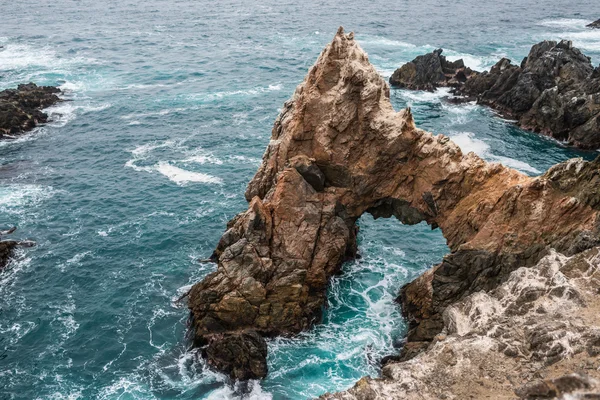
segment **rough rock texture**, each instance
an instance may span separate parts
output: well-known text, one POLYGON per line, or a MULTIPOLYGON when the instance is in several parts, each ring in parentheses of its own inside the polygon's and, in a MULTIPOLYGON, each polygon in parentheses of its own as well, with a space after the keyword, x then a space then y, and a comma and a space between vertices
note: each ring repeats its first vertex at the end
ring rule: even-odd
POLYGON ((415 90, 425 90, 432 91, 439 87, 449 86, 454 87, 460 86, 463 83, 472 75, 478 73, 465 66, 462 59, 452 62, 446 60, 445 56, 441 55, 443 49, 438 49, 430 53, 416 57, 413 61, 406 63, 395 71, 389 80, 391 85, 415 90))
POLYGON ((600 19, 598 20, 597 20, 587 25, 586 26, 586 27, 593 28, 600 28, 600 19))
POLYGON ((492 107, 508 117, 517 120, 519 125, 523 128, 547 135, 583 149, 600 149, 600 67, 594 68, 589 58, 572 45, 572 41, 544 41, 533 46, 527 58, 523 60, 520 66, 511 64, 510 60, 503 58, 488 72, 473 74, 457 92, 468 97, 476 97, 478 102, 492 107))
POLYGON ((600 244, 599 159, 592 163, 576 159, 556 166, 540 177, 533 178, 501 165, 487 163, 473 153, 463 154, 458 146, 442 135, 435 136, 415 127, 410 110, 394 111, 389 100, 389 89, 351 34, 345 34, 341 28, 277 117, 262 164, 246 190, 249 208, 231 220, 212 257, 218 264, 217 270, 192 287, 189 297, 194 344, 206 346, 216 334, 224 340, 236 333, 254 331, 263 336, 288 335, 296 333, 320 321, 329 278, 340 271, 341 262, 356 255, 356 221, 365 211, 377 217, 395 217, 407 225, 425 221, 434 228, 441 228, 451 252, 439 265, 402 290, 403 309, 410 323, 407 348, 415 354, 426 348, 444 327, 443 314, 447 307, 477 291, 494 289, 519 267, 535 265, 552 248, 568 256, 600 244))
POLYGON ((0 138, 14 137, 14 135, 22 133, 32 129, 40 123, 46 123, 49 116, 39 110, 48 107, 62 100, 56 94, 61 92, 59 88, 48 86, 38 86, 32 83, 19 85, 17 89, 7 89, 0 92, 0 138))
POLYGON ((388 364, 383 369, 383 379, 364 378, 347 392, 323 395, 322 399, 358 399, 362 400, 383 399, 555 399, 600 399, 600 258, 600 246, 570 257, 552 251, 532 268, 522 267, 511 273, 506 282, 490 292, 477 292, 448 307, 444 313, 442 331, 429 346, 427 351, 408 361, 388 364))

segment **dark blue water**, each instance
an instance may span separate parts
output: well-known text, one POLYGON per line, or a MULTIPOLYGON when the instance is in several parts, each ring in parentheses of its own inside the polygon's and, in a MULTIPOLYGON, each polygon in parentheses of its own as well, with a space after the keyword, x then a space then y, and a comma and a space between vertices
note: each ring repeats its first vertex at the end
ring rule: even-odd
MULTIPOLYGON (((483 70, 505 55, 519 62, 533 43, 543 39, 570 38, 598 64, 600 60, 600 31, 585 30, 584 24, 600 16, 597 0, 582 0, 566 7, 562 1, 460 1, 445 4, 428 0, 399 2, 267 1, 259 3, 235 1, 92 1, 12 2, 0 1, 0 89, 28 81, 62 86, 69 101, 48 110, 54 121, 24 138, 0 144, 0 226, 18 225, 18 237, 35 239, 39 246, 21 252, 9 269, 0 275, 0 399, 162 399, 233 398, 239 388, 227 386, 223 377, 205 369, 185 342, 187 308, 175 300, 193 284, 216 267, 194 262, 210 254, 230 218, 247 207, 242 192, 258 166, 279 109, 340 25, 352 31, 386 79, 397 66, 433 48, 444 47, 447 56, 463 57, 469 66, 483 70)), ((270 344, 268 379, 250 384, 250 398, 301 399, 347 388, 363 375, 378 375, 375 359, 392 352, 406 328, 393 301, 400 286, 440 260, 447 249, 440 233, 422 225, 407 227, 394 220, 377 220, 365 215, 361 220, 360 247, 363 259, 344 266, 344 274, 334 279, 324 324, 294 339, 275 339, 270 344)), ((593 157, 521 130, 477 105, 449 105, 442 100, 444 93, 391 91, 395 108, 412 106, 419 127, 451 136, 466 150, 472 150, 489 160, 502 162, 530 174, 539 174, 556 162, 575 156, 593 157)))

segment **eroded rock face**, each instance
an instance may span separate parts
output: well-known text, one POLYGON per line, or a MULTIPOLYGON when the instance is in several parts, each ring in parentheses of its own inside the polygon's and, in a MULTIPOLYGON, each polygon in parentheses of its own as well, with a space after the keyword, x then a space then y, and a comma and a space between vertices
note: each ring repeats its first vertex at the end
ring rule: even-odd
POLYGON ((48 86, 38 86, 32 83, 19 85, 17 89, 7 89, 0 92, 0 138, 9 137, 31 130, 39 124, 47 122, 48 116, 40 110, 48 107, 62 100, 56 95, 62 92, 59 88, 48 86))
POLYGON ((389 89, 351 35, 340 29, 282 110, 273 127, 272 137, 258 171, 245 192, 250 208, 231 220, 212 257, 218 264, 217 269, 191 288, 189 300, 194 341, 197 346, 205 346, 217 335, 224 340, 240 332, 255 331, 262 336, 291 335, 320 322, 329 278, 340 271, 341 262, 356 255, 356 220, 366 211, 377 217, 395 217, 405 224, 427 223, 442 230, 451 252, 442 263, 402 290, 403 307, 411 326, 408 339, 415 355, 426 347, 444 327, 443 315, 447 307, 473 293, 498 287, 516 268, 535 265, 552 247, 567 255, 600 244, 600 222, 597 196, 599 159, 592 163, 576 160, 558 165, 543 176, 534 178, 498 164, 487 163, 471 152, 466 155, 444 135, 435 136, 416 127, 410 110, 394 111, 389 100, 389 89))
POLYGON ((533 46, 528 56, 519 66, 511 64, 510 60, 502 59, 488 72, 472 76, 458 92, 464 95, 478 97, 478 102, 492 107, 510 118, 516 119, 521 127, 556 138, 583 149, 600 149, 600 67, 593 68, 590 59, 568 41, 545 41, 533 46))
POLYGON ((441 55, 443 49, 438 49, 430 53, 416 57, 414 60, 405 64, 394 72, 389 81, 391 85, 404 88, 416 90, 425 90, 432 91, 439 87, 444 87, 448 86, 455 87, 459 86, 463 83, 472 75, 477 73, 464 65, 462 58, 453 62, 446 60, 445 56, 441 55))
POLYGON ((600 291, 600 247, 595 247, 571 257, 552 251, 531 268, 522 267, 512 272, 504 283, 489 292, 477 292, 448 307, 443 314, 443 328, 425 352, 408 361, 387 364, 383 369, 383 379, 363 379, 347 392, 323 395, 322 399, 463 399, 468 398, 521 399, 591 399, 600 397, 600 291))

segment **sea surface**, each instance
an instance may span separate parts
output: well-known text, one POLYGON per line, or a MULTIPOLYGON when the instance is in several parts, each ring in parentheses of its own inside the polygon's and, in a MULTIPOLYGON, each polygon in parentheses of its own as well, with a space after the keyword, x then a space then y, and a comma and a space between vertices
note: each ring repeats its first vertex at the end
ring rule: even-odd
MULTIPOLYGON (((394 69, 417 56, 441 46, 451 59, 462 58, 473 69, 487 69, 504 55, 519 63, 533 44, 544 39, 570 39, 598 64, 600 60, 600 31, 583 27, 600 16, 598 0, 558 1, 493 0, 421 1, 271 1, 107 0, 1 1, 0 8, 0 90, 31 81, 39 84, 60 85, 68 100, 47 110, 54 121, 21 138, 0 143, 0 229, 17 225, 16 237, 36 240, 36 248, 21 250, 8 269, 0 273, 0 399, 304 399, 347 388, 364 375, 378 376, 378 358, 397 351, 406 329, 394 300, 400 287, 440 260, 448 250, 440 231, 424 225, 404 226, 396 219, 376 220, 366 214, 360 221, 360 260, 343 265, 343 274, 332 280, 324 323, 295 338, 270 340, 268 379, 230 386, 222 375, 209 371, 186 340, 188 310, 178 298, 216 266, 196 262, 210 255, 230 218, 248 207, 242 193, 259 164, 278 111, 341 25, 352 31, 382 76, 387 79, 394 69)), ((411 106, 419 127, 449 135, 464 149, 536 176, 555 163, 574 157, 593 158, 597 153, 580 153, 557 142, 521 130, 487 109, 474 104, 452 105, 444 101, 445 91, 432 93, 391 90, 395 109, 411 106)))

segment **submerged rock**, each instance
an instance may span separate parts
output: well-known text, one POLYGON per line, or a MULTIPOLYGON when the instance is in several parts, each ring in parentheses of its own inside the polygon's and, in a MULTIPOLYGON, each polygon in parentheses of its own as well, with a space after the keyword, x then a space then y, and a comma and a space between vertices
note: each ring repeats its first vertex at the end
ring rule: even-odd
POLYGON ((40 123, 46 123, 48 119, 47 115, 40 110, 46 108, 62 100, 56 95, 62 92, 59 88, 48 86, 38 86, 32 83, 19 85, 17 89, 7 89, 0 92, 0 138, 7 138, 30 130, 34 128, 40 123))
POLYGON ((452 62, 446 60, 445 56, 441 55, 443 49, 438 49, 430 53, 416 57, 414 60, 405 64, 396 70, 389 79, 391 85, 404 88, 416 90, 425 90, 432 91, 439 87, 450 86, 459 86, 472 75, 477 73, 464 65, 463 59, 452 62))
POLYGON ((586 26, 586 27, 593 28, 600 28, 600 19, 597 20, 587 25, 586 26))
POLYGON ((421 56, 398 69, 390 79, 390 84, 411 89, 432 90, 440 86, 453 86, 455 94, 461 96, 452 100, 456 102, 476 100, 499 111, 508 118, 515 119, 522 128, 550 136, 582 149, 600 149, 600 67, 594 68, 589 57, 573 46, 571 41, 544 41, 533 46, 528 56, 518 65, 514 65, 508 58, 503 58, 488 71, 481 73, 467 69, 458 61, 453 64, 445 61, 440 50, 421 56))
POLYGON ((1 240, 3 236, 11 234, 16 230, 16 226, 6 231, 0 231, 0 271, 6 267, 14 253, 14 250, 18 247, 31 247, 35 245, 35 242, 29 241, 1 240))
MULTIPOLYGON (((189 296, 192 335, 197 345, 204 345, 216 337, 235 337, 243 332, 254 331, 265 337, 295 334, 321 321, 330 276, 339 272, 342 262, 356 255, 356 220, 366 212, 377 218, 394 216, 404 224, 416 224, 423 221, 442 231, 451 252, 441 263, 404 288, 400 297, 410 327, 402 360, 415 357, 428 348, 445 327, 444 314, 449 307, 476 292, 493 290, 506 281, 511 273, 521 267, 533 267, 553 249, 567 257, 600 244, 600 158, 592 163, 577 159, 557 165, 540 177, 530 177, 499 164, 487 163, 473 153, 465 154, 446 135, 435 136, 416 127, 410 109, 395 112, 391 104, 389 88, 351 34, 345 34, 341 27, 333 40, 325 49, 277 118, 261 165, 245 192, 250 207, 230 221, 212 256, 218 265, 215 271, 193 286, 189 296)), ((249 370, 244 361, 242 369, 249 370)))

